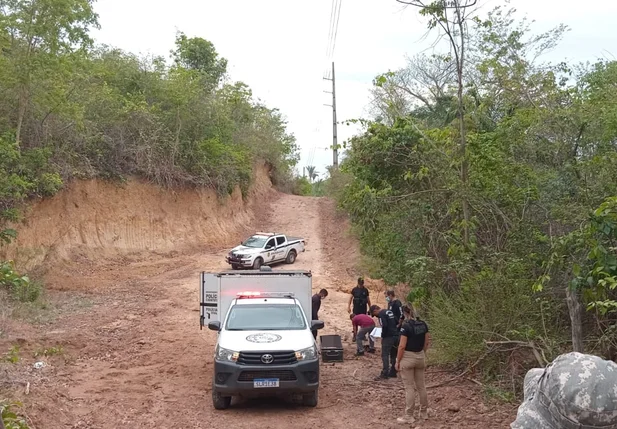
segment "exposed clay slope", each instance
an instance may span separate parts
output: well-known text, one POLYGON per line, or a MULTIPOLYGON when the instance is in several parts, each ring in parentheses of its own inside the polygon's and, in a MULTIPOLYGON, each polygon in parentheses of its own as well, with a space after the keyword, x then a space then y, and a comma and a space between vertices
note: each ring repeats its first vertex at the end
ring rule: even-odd
POLYGON ((191 189, 167 190, 139 180, 133 179, 122 185, 96 180, 76 181, 52 198, 41 200, 30 207, 23 223, 15 226, 19 233, 18 240, 4 251, 6 255, 0 255, 15 260, 20 269, 32 269, 49 260, 67 259, 75 250, 96 257, 139 251, 154 251, 159 252, 180 251, 205 245, 212 246, 227 245, 230 240, 248 227, 253 219, 256 204, 268 198, 273 192, 267 169, 262 167, 255 169, 253 185, 248 198, 243 201, 239 187, 222 202, 212 190, 195 190, 191 189))

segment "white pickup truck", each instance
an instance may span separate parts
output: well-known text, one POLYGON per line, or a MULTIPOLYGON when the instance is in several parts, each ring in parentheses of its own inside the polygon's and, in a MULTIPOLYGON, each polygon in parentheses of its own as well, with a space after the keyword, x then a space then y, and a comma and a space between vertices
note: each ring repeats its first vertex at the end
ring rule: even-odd
POLYGON ((308 271, 273 270, 266 265, 259 270, 240 271, 228 271, 217 273, 201 273, 200 291, 200 326, 217 332, 217 336, 212 378, 212 399, 214 408, 219 410, 229 408, 233 396, 248 397, 270 396, 299 397, 305 406, 317 407, 320 376, 319 356, 312 330, 323 329, 323 321, 310 320, 312 276, 308 271))
POLYGON ((305 251, 306 240, 302 238, 292 237, 288 237, 283 234, 259 232, 249 238, 238 246, 232 249, 226 257, 226 262, 230 264, 233 269, 253 267, 256 271, 263 265, 269 265, 283 261, 289 264, 293 264, 299 254, 305 251))

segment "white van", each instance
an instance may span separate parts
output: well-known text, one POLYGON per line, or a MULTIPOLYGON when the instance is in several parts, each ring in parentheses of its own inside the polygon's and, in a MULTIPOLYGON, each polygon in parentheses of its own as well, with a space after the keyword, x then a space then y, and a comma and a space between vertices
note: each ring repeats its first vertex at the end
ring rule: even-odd
POLYGON ((323 321, 310 321, 311 307, 312 277, 309 271, 274 271, 269 267, 263 267, 257 271, 232 271, 217 273, 202 273, 200 291, 200 325, 202 329, 206 322, 209 329, 219 333, 214 356, 214 369, 212 391, 213 406, 217 409, 229 408, 232 396, 250 397, 299 395, 305 406, 317 407, 319 382, 319 354, 311 329, 323 329, 323 321))

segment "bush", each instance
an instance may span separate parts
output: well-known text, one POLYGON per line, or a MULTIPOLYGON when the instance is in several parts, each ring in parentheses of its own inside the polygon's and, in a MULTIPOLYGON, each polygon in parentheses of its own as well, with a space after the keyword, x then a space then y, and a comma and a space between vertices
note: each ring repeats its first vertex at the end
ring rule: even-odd
POLYGON ((29 426, 24 418, 21 417, 13 410, 22 406, 22 404, 18 402, 10 402, 6 400, 0 400, 0 415, 5 428, 8 429, 29 429, 29 426))
POLYGON ((41 284, 37 281, 33 281, 28 277, 17 272, 12 261, 6 261, 4 262, 0 262, 0 287, 4 288, 9 292, 11 297, 16 300, 22 302, 34 302, 39 298, 42 288, 41 284))
POLYGON ((297 177, 294 184, 292 193, 295 195, 308 196, 312 195, 313 189, 312 185, 307 178, 303 177, 297 177))

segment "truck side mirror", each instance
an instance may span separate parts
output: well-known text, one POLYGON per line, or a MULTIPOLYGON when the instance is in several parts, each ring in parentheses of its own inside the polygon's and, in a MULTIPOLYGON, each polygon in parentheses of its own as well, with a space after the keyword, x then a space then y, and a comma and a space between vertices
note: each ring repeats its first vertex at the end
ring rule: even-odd
POLYGON ((210 321, 208 324, 208 329, 215 331, 220 331, 220 321, 210 321))
POLYGON ((319 320, 312 320, 311 323, 311 328, 314 330, 319 330, 324 328, 324 322, 319 320))

